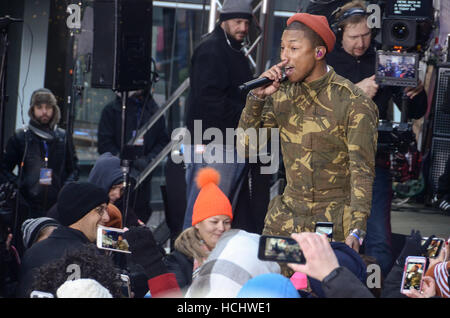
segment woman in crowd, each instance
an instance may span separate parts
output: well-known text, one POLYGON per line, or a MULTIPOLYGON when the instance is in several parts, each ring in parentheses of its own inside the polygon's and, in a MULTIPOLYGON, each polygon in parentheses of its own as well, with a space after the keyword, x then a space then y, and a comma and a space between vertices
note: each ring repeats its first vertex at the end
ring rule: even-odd
POLYGON ((215 246, 217 242, 224 232, 230 230, 233 217, 231 204, 229 200, 218 186, 220 181, 220 175, 215 169, 207 167, 199 171, 196 180, 197 185, 200 191, 193 208, 192 226, 181 233, 176 240, 174 246, 174 251, 165 258, 165 263, 169 271, 175 273, 179 285, 185 292, 191 283, 196 271, 208 256, 210 252, 215 246))

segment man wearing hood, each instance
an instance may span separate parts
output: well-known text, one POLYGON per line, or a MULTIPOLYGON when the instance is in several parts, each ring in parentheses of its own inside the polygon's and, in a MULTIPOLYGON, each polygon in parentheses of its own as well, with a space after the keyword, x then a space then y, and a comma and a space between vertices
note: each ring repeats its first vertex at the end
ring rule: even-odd
MULTIPOLYGON (((120 210, 122 221, 124 216, 123 195, 123 174, 120 163, 120 158, 111 154, 110 152, 106 152, 98 157, 94 166, 90 172, 88 178, 88 182, 95 184, 105 190, 108 194, 109 198, 108 212, 112 217, 112 210, 117 211, 116 207, 120 210)), ((124 222, 126 226, 135 226, 145 224, 138 219, 133 209, 135 196, 135 192, 131 190, 130 197, 130 202, 126 220, 124 222)), ((135 182, 132 179, 132 184, 135 182)))
POLYGON ((57 127, 61 114, 55 97, 50 90, 42 88, 34 91, 31 97, 30 108, 28 113, 30 120, 28 125, 16 131, 8 141, 1 166, 2 170, 8 177, 10 182, 18 183, 21 193, 30 208, 28 213, 22 212, 22 220, 45 216, 46 212, 56 201, 58 192, 66 182, 78 180, 77 158, 73 146, 68 147, 66 141, 66 131, 57 127), (18 176, 11 174, 16 165, 19 169, 18 176))

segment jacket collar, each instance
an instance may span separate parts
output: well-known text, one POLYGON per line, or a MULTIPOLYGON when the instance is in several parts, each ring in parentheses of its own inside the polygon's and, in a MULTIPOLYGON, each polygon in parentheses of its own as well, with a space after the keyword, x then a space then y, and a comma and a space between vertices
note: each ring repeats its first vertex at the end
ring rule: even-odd
POLYGON ((227 43, 227 46, 229 46, 233 49, 239 51, 240 51, 242 47, 242 43, 235 40, 234 38, 227 34, 226 36, 226 31, 219 25, 221 24, 217 24, 213 32, 221 39, 226 42, 228 42, 229 40, 229 43, 227 43))
POLYGON ((58 239, 68 239, 73 240, 82 241, 85 243, 90 243, 90 242, 86 236, 80 231, 72 228, 60 225, 53 231, 49 238, 58 239))

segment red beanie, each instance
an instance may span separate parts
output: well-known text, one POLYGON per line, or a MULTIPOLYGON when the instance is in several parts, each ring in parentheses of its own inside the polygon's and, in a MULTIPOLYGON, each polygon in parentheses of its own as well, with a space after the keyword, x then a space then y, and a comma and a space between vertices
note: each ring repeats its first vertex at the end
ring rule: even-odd
POLYGON ((328 53, 332 51, 334 47, 336 40, 335 35, 329 26, 328 22, 325 16, 316 15, 312 15, 307 13, 296 13, 288 19, 287 23, 288 27, 292 22, 297 21, 303 23, 314 31, 322 38, 326 45, 328 53))
POLYGON ((200 191, 194 204, 193 210, 192 221, 192 226, 210 217, 220 215, 226 215, 233 219, 232 211, 232 207, 230 202, 226 195, 222 192, 218 186, 220 179, 220 174, 213 168, 208 167, 200 170, 198 173, 196 180, 197 186, 199 187, 200 191))

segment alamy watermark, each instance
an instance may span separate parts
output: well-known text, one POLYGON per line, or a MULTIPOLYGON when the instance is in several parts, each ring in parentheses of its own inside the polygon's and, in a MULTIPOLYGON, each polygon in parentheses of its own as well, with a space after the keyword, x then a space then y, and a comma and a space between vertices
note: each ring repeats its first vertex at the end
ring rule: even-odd
POLYGON ((173 162, 178 164, 183 162, 186 164, 194 163, 198 164, 205 163, 209 164, 216 163, 255 163, 259 162, 263 164, 261 167, 261 174, 273 174, 277 172, 279 167, 279 128, 273 128, 269 129, 265 128, 249 128, 245 130, 241 128, 226 128, 225 137, 219 128, 209 128, 203 131, 201 120, 194 120, 194 126, 193 137, 190 131, 185 128, 178 128, 173 131, 171 137, 173 141, 181 140, 182 141, 174 145, 171 155, 173 162), (212 140, 207 144, 203 144, 203 140, 212 140), (267 148, 270 142, 270 152, 267 148))
POLYGON ((66 24, 69 29, 80 29, 81 27, 81 3, 79 4, 72 4, 68 5, 66 11, 69 15, 66 20, 66 24))

